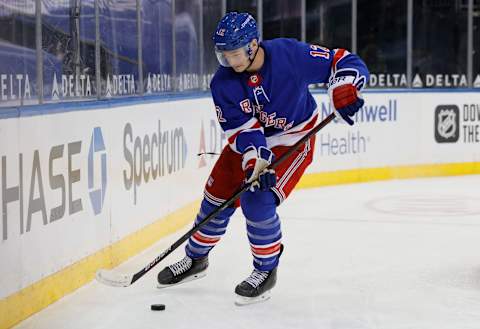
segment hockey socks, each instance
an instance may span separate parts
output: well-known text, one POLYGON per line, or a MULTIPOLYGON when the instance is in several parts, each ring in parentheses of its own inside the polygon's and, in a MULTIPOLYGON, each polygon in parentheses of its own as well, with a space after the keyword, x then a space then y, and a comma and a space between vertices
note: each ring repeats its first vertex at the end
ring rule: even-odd
MULTIPOLYGON (((191 236, 185 248, 186 253, 190 258, 195 259, 207 256, 210 251, 220 240, 223 235, 224 235, 231 216, 235 210, 234 208, 227 208, 218 214, 215 218, 211 220, 197 232, 191 236)), ((195 226, 205 218, 218 208, 205 199, 203 199, 200 210, 195 221, 195 226)))

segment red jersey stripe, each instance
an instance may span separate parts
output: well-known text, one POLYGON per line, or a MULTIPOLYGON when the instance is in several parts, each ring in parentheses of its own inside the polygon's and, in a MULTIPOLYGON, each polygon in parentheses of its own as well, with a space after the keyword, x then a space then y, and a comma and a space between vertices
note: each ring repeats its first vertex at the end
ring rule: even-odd
POLYGON ((234 134, 229 138, 228 139, 229 144, 233 144, 240 133, 241 133, 246 130, 251 129, 260 128, 261 126, 259 122, 257 121, 253 126, 245 129, 243 129, 239 131, 234 134))
POLYGON ((289 134, 294 134, 302 132, 309 130, 313 128, 317 120, 318 116, 318 114, 316 114, 308 123, 307 125, 300 130, 297 131, 287 132, 286 135, 289 134))
POLYGON ((333 70, 336 71, 336 67, 337 63, 343 56, 345 52, 345 49, 338 49, 338 50, 335 54, 333 59, 332 66, 333 70))

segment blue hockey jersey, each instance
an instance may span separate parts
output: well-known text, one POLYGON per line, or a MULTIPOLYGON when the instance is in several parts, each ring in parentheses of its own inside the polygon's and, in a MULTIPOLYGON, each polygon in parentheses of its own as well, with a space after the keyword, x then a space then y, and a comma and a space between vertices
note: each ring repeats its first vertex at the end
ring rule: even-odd
POLYGON ((259 71, 254 73, 236 73, 233 69, 225 67, 219 67, 211 82, 211 90, 214 103, 216 108, 218 120, 227 137, 230 146, 235 152, 242 153, 249 145, 273 147, 280 145, 288 146, 292 145, 304 136, 317 122, 318 116, 316 103, 308 88, 308 84, 319 83, 327 83, 330 77, 338 70, 349 69, 357 73, 356 85, 358 89, 362 88, 368 80, 369 74, 365 64, 359 57, 343 49, 330 50, 324 47, 308 44, 292 39, 280 38, 261 42, 260 46, 265 50, 265 62, 259 71))

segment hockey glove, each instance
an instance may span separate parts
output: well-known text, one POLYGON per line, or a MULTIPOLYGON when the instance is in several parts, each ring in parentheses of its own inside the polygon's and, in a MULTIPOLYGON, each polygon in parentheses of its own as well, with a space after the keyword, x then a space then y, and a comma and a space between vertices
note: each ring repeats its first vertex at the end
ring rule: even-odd
POLYGON ((274 155, 272 151, 265 147, 261 146, 258 149, 253 146, 249 146, 243 155, 242 168, 245 173, 245 183, 252 183, 250 190, 253 192, 257 188, 263 191, 267 191, 276 185, 276 172, 272 169, 267 169, 274 159, 274 155))
POLYGON ((328 92, 336 114, 341 116, 349 125, 355 124, 351 118, 355 115, 364 104, 364 101, 360 93, 357 88, 357 85, 363 85, 364 81, 364 77, 358 78, 358 71, 354 70, 345 69, 343 70, 339 70, 330 80, 328 86, 328 92))

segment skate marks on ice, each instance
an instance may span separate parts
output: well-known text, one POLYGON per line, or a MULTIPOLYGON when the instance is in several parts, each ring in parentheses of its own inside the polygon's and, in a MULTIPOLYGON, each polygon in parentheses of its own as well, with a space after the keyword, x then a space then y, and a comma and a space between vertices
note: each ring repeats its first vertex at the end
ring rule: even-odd
MULTIPOLYGON (((413 194, 407 196, 403 195, 395 196, 389 196, 382 198, 370 200, 366 204, 367 208, 376 211, 384 213, 409 216, 432 217, 446 217, 461 216, 480 215, 480 197, 474 197, 467 195, 430 194, 420 195, 413 194)), ((480 186, 479 188, 479 196, 480 194, 480 186)))
MULTIPOLYGON (((446 225, 480 225, 480 175, 471 175, 469 176, 434 178, 426 178, 411 180, 387 181, 359 184, 334 186, 324 189, 318 189, 313 193, 302 196, 301 200, 295 201, 298 209, 304 209, 307 211, 288 213, 288 219, 293 220, 305 220, 342 222, 367 222, 378 223, 387 222, 392 223, 446 225)), ((303 193, 303 191, 297 191, 291 196, 295 198, 295 193, 303 193)))
POLYGON ((480 328, 480 220, 480 176, 474 176, 383 182, 339 186, 321 189, 296 191, 280 213, 285 234, 284 241, 286 248, 282 269, 289 278, 281 277, 280 282, 295 280, 296 275, 292 269, 303 268, 302 277, 298 286, 300 296, 318 295, 317 299, 331 301, 331 312, 326 316, 333 320, 342 314, 352 321, 353 328, 440 328, 480 328), (306 253, 303 258, 297 256, 306 253))
MULTIPOLYGON (((268 301, 243 307, 234 306, 234 288, 251 270, 252 262, 243 218, 240 211, 233 217, 226 234, 212 255, 208 274, 205 278, 167 289, 156 290, 156 273, 170 263, 183 257, 183 247, 176 251, 150 273, 130 287, 123 289, 108 287, 93 282, 23 322, 16 328, 83 328, 165 328, 186 329, 204 323, 211 329, 237 328, 260 329, 322 328, 331 329, 478 329, 480 322, 480 218, 476 201, 479 197, 480 176, 460 177, 381 182, 298 190, 279 209, 284 237, 285 250, 278 272, 278 281, 268 301), (149 305, 159 302, 166 305, 165 312, 152 312, 149 305), (444 202, 437 209, 434 205, 444 202)), ((126 274, 137 269, 177 238, 173 236, 115 269, 126 274)))

